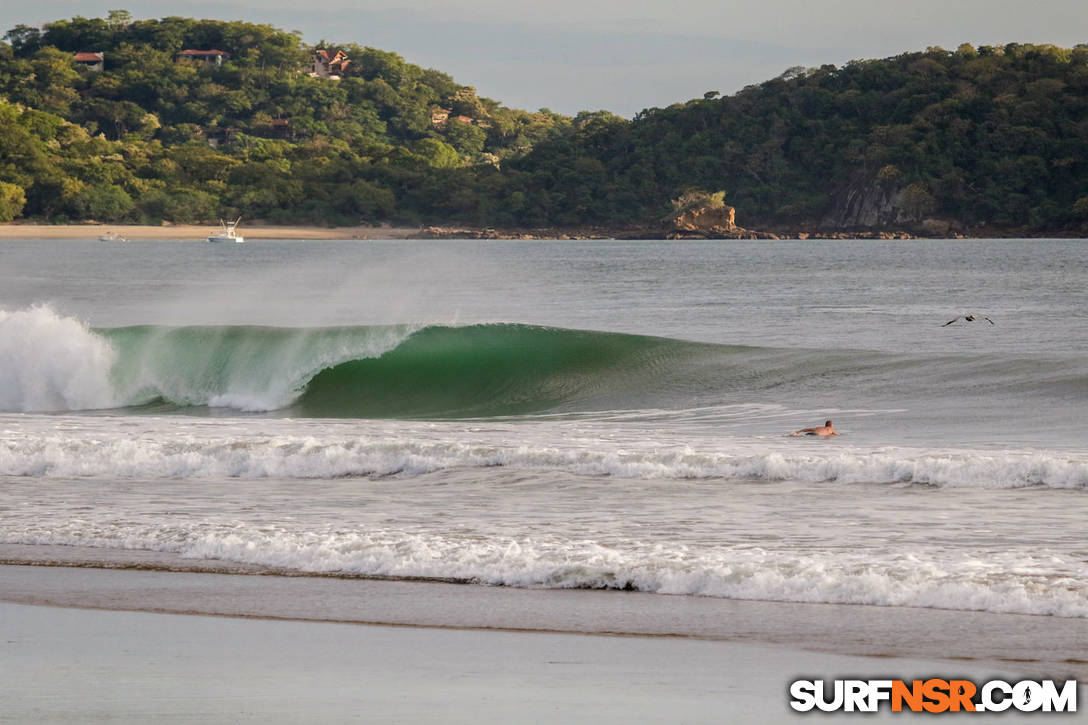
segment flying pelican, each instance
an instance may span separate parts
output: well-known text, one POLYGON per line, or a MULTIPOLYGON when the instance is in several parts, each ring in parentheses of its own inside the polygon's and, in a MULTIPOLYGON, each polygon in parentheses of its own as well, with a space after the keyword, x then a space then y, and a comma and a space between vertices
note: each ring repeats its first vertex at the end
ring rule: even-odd
POLYGON ((992 325, 995 324, 990 318, 984 315, 976 314, 968 314, 957 317, 943 324, 942 327, 950 325, 961 319, 967 322, 972 322, 978 320, 985 320, 992 325))

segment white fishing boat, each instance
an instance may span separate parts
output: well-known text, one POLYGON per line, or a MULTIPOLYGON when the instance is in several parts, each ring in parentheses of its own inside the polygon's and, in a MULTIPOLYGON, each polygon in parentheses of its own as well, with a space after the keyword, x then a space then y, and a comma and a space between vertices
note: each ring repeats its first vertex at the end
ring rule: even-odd
POLYGON ((113 241, 124 242, 128 241, 126 238, 112 231, 108 231, 108 232, 99 236, 99 241, 113 241))
POLYGON ((207 241, 211 242, 244 243, 244 237, 236 235, 236 228, 242 217, 240 217, 232 222, 221 219, 221 229, 218 233, 208 237, 207 241))

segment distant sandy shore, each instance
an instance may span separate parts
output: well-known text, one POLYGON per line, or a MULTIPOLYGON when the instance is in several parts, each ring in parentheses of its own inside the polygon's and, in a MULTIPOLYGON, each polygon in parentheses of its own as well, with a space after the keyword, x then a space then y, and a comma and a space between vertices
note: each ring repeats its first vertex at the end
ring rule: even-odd
MULTIPOLYGON (((693 240, 725 240, 890 239, 906 240, 919 238, 906 232, 864 231, 842 232, 791 231, 763 232, 738 228, 734 233, 716 236, 695 232, 670 232, 661 228, 642 227, 514 228, 497 229, 454 226, 396 227, 390 225, 337 227, 263 225, 256 223, 239 226, 239 234, 248 240, 270 239, 291 240, 381 240, 416 239, 425 240, 448 239, 491 240, 505 239, 540 240, 662 240, 666 239, 693 240)), ((151 240, 178 241, 202 241, 220 229, 214 225, 173 225, 169 226, 84 224, 59 225, 8 223, 0 225, 0 241, 16 239, 64 239, 98 241, 101 236, 113 233, 128 241, 151 240)), ((988 230, 986 236, 976 234, 958 235, 954 238, 1032 238, 1024 233, 988 230)), ((1045 235, 1033 235, 1039 238, 1077 237, 1073 234, 1045 235)))
MULTIPOLYGON (((164 240, 202 240, 219 230, 214 225, 178 225, 166 226, 134 225, 50 225, 28 224, 0 224, 0 239, 75 239, 98 240, 100 236, 112 233, 129 240, 153 239, 164 240)), ((418 238, 420 230, 414 227, 365 226, 328 228, 303 226, 244 226, 239 226, 239 234, 247 239, 289 239, 312 240, 373 239, 399 239, 418 238)))

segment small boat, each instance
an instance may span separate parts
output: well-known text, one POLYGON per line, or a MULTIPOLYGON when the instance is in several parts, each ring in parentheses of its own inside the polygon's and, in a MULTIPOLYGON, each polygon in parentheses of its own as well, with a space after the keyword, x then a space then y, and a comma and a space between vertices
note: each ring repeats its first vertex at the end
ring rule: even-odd
POLYGON ((128 240, 124 237, 112 231, 108 231, 108 232, 104 234, 99 236, 99 241, 104 241, 127 242, 128 240))
POLYGON ((232 222, 221 220, 221 228, 219 232, 207 238, 208 242, 244 243, 244 237, 236 235, 236 227, 242 218, 240 217, 232 222))

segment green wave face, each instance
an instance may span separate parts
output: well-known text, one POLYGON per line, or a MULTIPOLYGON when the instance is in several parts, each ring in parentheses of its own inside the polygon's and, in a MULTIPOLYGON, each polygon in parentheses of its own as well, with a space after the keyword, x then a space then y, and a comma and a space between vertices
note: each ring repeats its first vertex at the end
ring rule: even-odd
POLYGON ((525 414, 561 409, 595 407, 594 401, 641 397, 648 374, 697 344, 631 335, 566 330, 509 324, 460 327, 429 327, 411 335, 403 343, 379 357, 348 361, 319 372, 291 410, 306 416, 417 417, 477 417, 525 414))
POLYGON ((139 326, 95 331, 109 340, 118 355, 111 378, 121 400, 132 406, 152 404, 168 408, 195 406, 224 407, 252 411, 281 411, 288 415, 312 417, 476 417, 629 406, 638 407, 660 387, 658 383, 703 354, 722 347, 645 336, 560 329, 514 324, 490 324, 461 327, 347 327, 300 329, 240 326, 182 328, 139 326))
POLYGON ((156 411, 223 408, 304 417, 407 418, 453 418, 610 410, 687 409, 741 402, 776 402, 793 406, 809 401, 917 400, 926 391, 957 391, 958 396, 985 397, 1033 394, 1082 395, 1087 376, 1083 365, 1057 359, 1045 363, 1008 357, 894 355, 852 350, 814 350, 730 346, 618 333, 571 330, 516 324, 482 324, 459 327, 384 326, 315 328, 225 327, 130 327, 93 331, 108 340, 115 354, 108 398, 123 406, 153 406, 156 411))
POLYGON ((177 406, 212 406, 257 411, 278 410, 291 404, 302 393, 313 376, 324 369, 352 359, 376 357, 400 344, 414 329, 407 326, 307 328, 280 328, 245 326, 172 327, 138 326, 95 331, 109 340, 118 356, 110 376, 120 399, 130 406, 159 402, 177 406))

